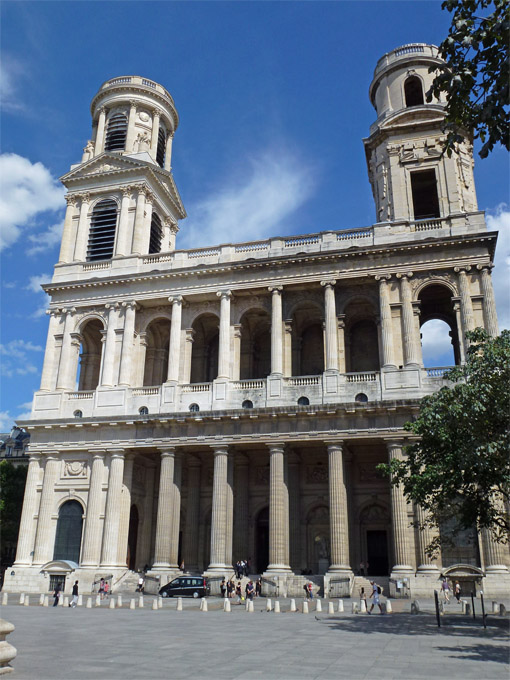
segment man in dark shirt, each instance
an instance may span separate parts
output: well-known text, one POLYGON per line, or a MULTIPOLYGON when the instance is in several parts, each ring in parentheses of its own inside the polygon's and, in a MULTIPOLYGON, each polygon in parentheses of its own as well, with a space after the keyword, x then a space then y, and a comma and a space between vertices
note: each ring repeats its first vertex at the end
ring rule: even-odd
POLYGON ((72 600, 69 606, 74 608, 77 606, 78 600, 78 580, 76 580, 73 586, 72 591, 72 600))

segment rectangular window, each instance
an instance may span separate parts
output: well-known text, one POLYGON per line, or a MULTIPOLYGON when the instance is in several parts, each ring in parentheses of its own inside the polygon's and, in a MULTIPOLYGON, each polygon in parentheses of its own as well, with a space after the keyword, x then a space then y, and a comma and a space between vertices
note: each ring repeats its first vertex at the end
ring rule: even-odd
POLYGON ((440 217, 439 205, 435 170, 430 170, 416 171, 411 173, 411 183, 414 213, 414 220, 436 218, 440 217))

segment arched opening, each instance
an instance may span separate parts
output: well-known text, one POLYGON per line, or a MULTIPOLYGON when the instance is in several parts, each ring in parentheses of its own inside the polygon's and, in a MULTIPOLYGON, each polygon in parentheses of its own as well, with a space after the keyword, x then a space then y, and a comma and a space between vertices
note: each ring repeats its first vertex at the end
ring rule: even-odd
POLYGON ((146 330, 146 348, 143 386, 155 386, 163 384, 167 380, 168 372, 168 357, 170 330, 170 321, 166 319, 156 319, 149 324, 146 330))
POLYGON ((192 327, 195 333, 192 350, 191 373, 190 383, 196 383, 211 382, 218 376, 218 354, 219 344, 218 317, 212 314, 203 314, 194 321, 192 327))
POLYGON ((356 322, 348 327, 348 338, 349 348, 347 372, 357 372, 378 371, 380 367, 377 326, 373 320, 369 319, 365 319, 356 322))
POLYGON ((104 151, 124 150, 127 136, 128 120, 126 114, 118 112, 111 115, 108 120, 107 125, 107 130, 104 151))
POLYGON ((368 566, 367 573, 370 576, 381 576, 388 575, 389 571, 389 538, 391 534, 390 516, 388 510, 383 506, 375 503, 364 508, 360 514, 361 548, 361 561, 368 566))
POLYGON ((256 565, 257 573, 263 573, 267 568, 269 561, 269 507, 264 507, 257 515, 255 526, 255 539, 256 565))
POLYGON ((423 358, 425 366, 449 366, 453 364, 458 365, 461 361, 460 343, 452 294, 449 288, 440 284, 432 284, 423 288, 419 295, 420 307, 420 316, 423 358))
POLYGON ((167 135, 165 130, 163 126, 159 126, 158 139, 156 157, 156 161, 160 167, 164 166, 165 155, 167 135))
POLYGON ((153 212, 151 219, 150 233, 149 248, 149 254, 157 253, 161 252, 161 248, 163 232, 161 220, 157 213, 153 212))
POLYGON ((329 509, 325 506, 318 506, 310 511, 307 518, 307 568, 314 574, 323 574, 327 572, 330 562, 330 540, 329 509))
POLYGON ((81 504, 75 500, 68 500, 60 508, 58 517, 53 557, 53 560, 70 560, 79 563, 80 558, 81 540, 82 536, 83 510, 81 504))
POLYGON ((89 234, 87 254, 87 261, 107 260, 112 259, 115 241, 117 222, 117 204, 112 198, 98 202, 95 206, 92 213, 89 234))
POLYGON ((263 310, 257 310, 246 311, 241 320, 241 345, 240 368, 240 379, 259 379, 267 377, 271 370, 271 332, 270 330, 271 322, 269 314, 263 310))
POLYGON ((418 76, 411 76, 406 79, 404 86, 405 98, 406 107, 418 106, 424 104, 424 98, 422 82, 418 76))
POLYGON ((78 391, 91 391, 96 389, 99 383, 101 363, 102 345, 102 335, 104 327, 101 321, 97 319, 92 319, 85 324, 81 331, 80 363, 78 379, 78 391))
POLYGON ((324 337, 322 311, 312 303, 305 301, 294 313, 292 321, 292 375, 318 375, 323 373, 325 364, 324 349, 324 337))
POLYGON ((302 396, 298 398, 297 403, 298 405, 303 406, 308 406, 310 403, 309 398, 305 396, 302 396))
POLYGON ((136 505, 132 505, 130 511, 128 535, 128 549, 126 562, 129 569, 134 571, 136 568, 136 557, 138 533, 139 516, 138 510, 136 505))

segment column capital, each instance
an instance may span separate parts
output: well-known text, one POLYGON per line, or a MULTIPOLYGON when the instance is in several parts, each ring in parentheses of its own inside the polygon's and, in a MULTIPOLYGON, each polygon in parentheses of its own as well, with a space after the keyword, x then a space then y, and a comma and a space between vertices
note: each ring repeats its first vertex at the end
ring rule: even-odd
POLYGON ((217 291, 216 295, 222 299, 230 299, 232 298, 232 294, 231 290, 225 290, 221 291, 217 291))
POLYGON ((193 328, 187 328, 189 329, 185 329, 186 336, 185 338, 187 342, 193 343, 196 332, 193 328))
POLYGON ((146 188, 145 191, 145 196, 146 204, 153 204, 155 200, 155 196, 150 190, 146 188))
POLYGON ((494 264, 492 263, 488 263, 484 264, 478 264, 476 265, 476 269, 479 271, 487 271, 490 273, 494 267, 494 264))
POLYGON ((463 266, 455 267, 454 269, 455 273, 460 274, 458 275, 465 274, 470 271, 471 271, 471 265, 465 265, 467 266, 463 266))
POLYGON ((103 105, 104 106, 99 107, 96 112, 99 114, 105 114, 108 112, 108 108, 107 107, 103 105))
POLYGON ((41 453, 39 452, 35 452, 33 453, 29 453, 29 463, 33 461, 36 462, 40 462, 41 458, 41 453))
POLYGON ((273 454, 280 453, 285 453, 285 444, 273 443, 275 444, 267 444, 268 448, 271 455, 273 454))
POLYGON ((130 107, 136 109, 138 105, 138 101, 136 100, 129 100, 130 107))
POLYGON ((175 457, 176 451, 176 447, 164 447, 158 449, 161 456, 161 458, 168 457, 175 457))
POLYGON ((326 279, 321 281, 320 284, 321 286, 326 287, 333 287, 336 285, 337 281, 336 279, 332 278, 328 279, 326 279))
POLYGON ((76 207, 77 203, 79 199, 79 194, 77 193, 67 193, 64 198, 68 206, 71 206, 76 207))
POLYGON ((110 312, 115 311, 119 309, 120 305, 118 302, 115 302, 111 303, 106 303, 104 308, 110 312))
POLYGON ((134 300, 130 300, 128 301, 124 301, 121 303, 123 308, 128 309, 134 309, 134 310, 138 309, 138 305, 136 301, 134 300))
POLYGON ((91 194, 88 192, 80 192, 82 193, 77 193, 75 194, 76 198, 80 200, 82 205, 87 204, 89 204, 91 200, 91 194))
POLYGON ((326 441, 323 443, 327 446, 328 453, 337 450, 343 451, 344 445, 344 441, 342 440, 338 440, 340 441, 326 441))
POLYGON ((233 324, 232 326, 235 338, 241 338, 242 336, 242 324, 233 324))
POLYGON ((150 109, 153 116, 156 116, 161 117, 161 116, 163 113, 163 111, 158 107, 153 107, 150 109))
POLYGON ((106 450, 104 449, 100 449, 95 451, 91 452, 91 456, 92 460, 100 459, 104 460, 106 454, 106 450))
POLYGON ((276 293, 277 294, 281 293, 283 290, 283 286, 281 285, 276 285, 274 286, 270 286, 268 287, 268 291, 274 294, 276 293))
POLYGON ((133 191, 133 186, 129 185, 121 187, 120 191, 121 191, 123 197, 127 197, 131 195, 133 191))
POLYGON ((124 459, 125 457, 125 449, 121 448, 115 449, 107 449, 107 452, 111 459, 112 458, 119 458, 124 459))
POLYGON ((415 274, 411 271, 409 271, 411 272, 397 273, 395 278, 404 280, 405 279, 410 279, 415 274))
POLYGON ((213 449, 213 453, 214 457, 221 455, 228 455, 229 451, 229 449, 228 445, 224 445, 219 444, 221 445, 212 445, 211 448, 213 449))
POLYGON ((393 274, 389 274, 385 273, 386 274, 377 274, 374 276, 375 280, 381 283, 385 283, 391 279, 393 274))
POLYGON ((178 304, 182 304, 184 300, 184 297, 181 295, 175 295, 177 296, 172 296, 168 297, 168 301, 173 304, 171 305, 178 304))

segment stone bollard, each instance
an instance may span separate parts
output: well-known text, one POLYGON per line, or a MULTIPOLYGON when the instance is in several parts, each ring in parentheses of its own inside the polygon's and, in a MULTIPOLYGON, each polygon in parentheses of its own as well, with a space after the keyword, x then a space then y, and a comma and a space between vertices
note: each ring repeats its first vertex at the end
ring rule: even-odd
POLYGON ((322 612, 322 604, 320 600, 318 599, 317 598, 316 605, 316 609, 315 607, 316 612, 322 612))
POLYGON ((203 599, 203 603, 201 608, 203 612, 207 612, 208 610, 208 606, 207 601, 204 597, 203 599))
POLYGON ((248 603, 248 611, 249 613, 253 613, 254 611, 254 604, 253 600, 249 600, 248 603))
POLYGON ((21 592, 19 600, 19 604, 22 605, 24 604, 25 596, 25 594, 21 592))
POLYGON ((101 600, 100 595, 97 595, 95 601, 95 605, 96 607, 100 607, 101 605, 101 600))
POLYGON ((13 668, 8 664, 16 657, 17 653, 16 648, 6 641, 6 637, 15 630, 15 626, 11 623, 0 618, 0 675, 9 673, 13 671, 13 668))
POLYGON ((470 615, 471 607, 469 603, 465 600, 461 600, 462 614, 470 615))
POLYGON ((83 604, 83 597, 80 593, 78 596, 78 599, 77 606, 82 606, 83 604))
POLYGON ((41 607, 44 603, 44 594, 40 594, 39 604, 41 607))
POLYGON ((290 612, 296 612, 296 604, 294 599, 291 599, 290 602, 290 612))
POLYGON ((122 607, 122 596, 119 594, 117 598, 117 605, 119 608, 122 607))
POLYGON ((163 608, 163 599, 160 595, 158 598, 158 606, 160 609, 163 608))
POLYGON ((274 613, 280 613, 280 604, 278 600, 276 600, 274 604, 274 613))
POLYGON ((92 608, 92 597, 88 597, 86 603, 86 608, 92 608))
POLYGON ((309 610, 308 601, 304 600, 302 606, 302 613, 304 614, 308 614, 309 612, 309 610))
POLYGON ((231 612, 231 603, 229 599, 227 597, 225 600, 224 607, 224 611, 228 613, 229 612, 231 612))
POLYGON ((131 598, 129 608, 131 609, 135 609, 136 607, 136 602, 134 598, 131 598))
POLYGON ((267 598, 266 603, 266 611, 268 612, 272 611, 272 603, 270 598, 267 598))
POLYGON ((44 599, 43 604, 44 607, 48 607, 49 605, 49 597, 48 595, 44 595, 44 599))
POLYGON ((143 608, 144 606, 144 600, 142 595, 140 595, 138 599, 138 606, 139 608, 143 608))
POLYGON ((340 599, 338 602, 338 612, 340 613, 344 612, 344 605, 343 600, 340 599))
POLYGON ((411 614, 419 614, 420 612, 420 605, 418 601, 416 600, 414 600, 411 604, 411 614))
POLYGON ((25 595, 23 605, 25 606, 29 606, 30 602, 29 597, 28 595, 25 595))
POLYGON ((113 597, 110 598, 109 607, 111 609, 115 609, 115 598, 113 597))
POLYGON ((502 602, 499 606, 499 615, 502 616, 506 615, 506 608, 504 604, 502 602))
POLYGON ((367 605, 365 600, 361 598, 360 603, 360 613, 362 613, 362 614, 367 612, 367 605))
POLYGON ((499 612, 499 607, 497 602, 496 601, 492 601, 492 613, 494 614, 498 614, 499 612))
POLYGON ((328 614, 331 615, 335 613, 334 610, 334 602, 330 601, 329 600, 328 607, 328 614))
POLYGON ((352 614, 358 614, 359 612, 359 606, 357 602, 353 602, 352 605, 352 614))
POLYGON ((8 603, 8 593, 6 592, 5 591, 2 595, 2 605, 7 605, 8 603))
POLYGON ((58 603, 58 606, 64 606, 64 599, 65 599, 63 591, 62 593, 61 591, 58 603))
POLYGON ((176 610, 179 611, 183 611, 182 601, 182 597, 178 597, 177 599, 177 603, 176 610))
POLYGON ((386 602, 386 613, 392 613, 392 608, 391 601, 388 599, 386 602))
POLYGON ((152 610, 158 610, 158 602, 156 598, 154 598, 152 602, 152 610))

